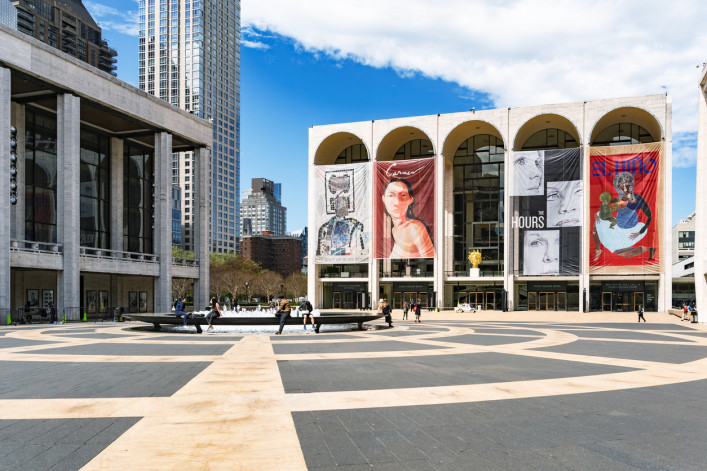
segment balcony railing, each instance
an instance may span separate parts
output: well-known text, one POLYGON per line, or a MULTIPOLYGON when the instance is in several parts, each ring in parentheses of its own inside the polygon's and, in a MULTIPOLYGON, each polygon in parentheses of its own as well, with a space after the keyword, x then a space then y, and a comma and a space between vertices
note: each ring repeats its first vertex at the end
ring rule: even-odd
POLYGON ((379 271, 379 276, 382 278, 413 278, 434 277, 434 270, 429 270, 416 269, 414 268, 410 270, 405 270, 383 271, 379 271))
POLYGON ((11 251, 31 252, 40 253, 60 254, 62 251, 62 245, 60 244, 44 242, 20 240, 12 240, 10 246, 11 251))
POLYGON ((172 264, 175 265, 189 267, 197 267, 200 265, 199 264, 198 260, 193 259, 189 258, 177 257, 172 257, 172 264))
POLYGON ((133 261, 137 261, 147 263, 159 263, 159 257, 153 254, 138 253, 90 247, 80 247, 80 255, 87 257, 105 259, 112 259, 133 261))
MULTIPOLYGON (((480 273, 480 277, 492 277, 503 276, 503 271, 495 270, 490 270, 481 268, 480 273)), ((470 272, 468 268, 467 270, 455 271, 445 271, 445 277, 470 277, 470 272)))
POLYGON ((349 271, 331 272, 327 272, 324 270, 320 270, 320 278, 367 278, 368 276, 367 272, 349 271))

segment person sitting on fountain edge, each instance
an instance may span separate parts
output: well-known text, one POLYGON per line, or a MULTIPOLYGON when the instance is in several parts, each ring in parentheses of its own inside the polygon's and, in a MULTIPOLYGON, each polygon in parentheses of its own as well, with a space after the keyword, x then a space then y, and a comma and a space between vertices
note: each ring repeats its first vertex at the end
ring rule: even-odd
POLYGON ((176 317, 183 317, 184 325, 185 327, 187 324, 187 320, 189 316, 184 310, 185 308, 186 297, 183 297, 179 299, 175 305, 175 309, 174 313, 176 317))
POLYGON ((280 305, 279 309, 276 314, 280 319, 280 323, 279 330, 275 335, 280 335, 281 334, 287 319, 290 318, 291 308, 289 302, 284 295, 280 295, 280 305))

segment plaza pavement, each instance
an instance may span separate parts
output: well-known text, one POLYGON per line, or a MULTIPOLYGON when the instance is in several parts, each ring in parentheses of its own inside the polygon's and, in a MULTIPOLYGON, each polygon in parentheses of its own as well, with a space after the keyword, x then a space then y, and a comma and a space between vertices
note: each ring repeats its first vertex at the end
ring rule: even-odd
POLYGON ((707 462, 707 328, 663 313, 646 313, 647 323, 638 324, 634 313, 485 312, 468 314, 422 312, 422 324, 401 320, 401 311, 394 311, 394 329, 313 334, 289 327, 290 335, 189 334, 136 330, 133 323, 0 326, 0 470, 305 470, 517 470, 521 469, 702 470, 707 462))

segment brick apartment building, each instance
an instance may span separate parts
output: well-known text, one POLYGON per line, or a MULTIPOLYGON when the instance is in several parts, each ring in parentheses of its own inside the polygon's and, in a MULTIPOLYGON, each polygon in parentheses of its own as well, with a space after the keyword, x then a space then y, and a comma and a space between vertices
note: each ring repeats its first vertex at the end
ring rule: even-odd
POLYGON ((260 264, 262 268, 277 272, 285 276, 302 269, 302 246, 301 241, 298 237, 280 236, 275 236, 271 231, 265 231, 260 234, 252 235, 243 237, 242 256, 247 259, 260 264))

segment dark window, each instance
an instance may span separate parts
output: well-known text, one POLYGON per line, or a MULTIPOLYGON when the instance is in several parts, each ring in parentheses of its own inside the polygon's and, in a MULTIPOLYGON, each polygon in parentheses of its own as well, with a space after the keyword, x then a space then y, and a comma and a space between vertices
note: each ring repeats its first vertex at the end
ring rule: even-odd
POLYGON ((82 128, 81 134, 80 191, 80 227, 81 231, 80 244, 87 247, 109 248, 110 214, 110 188, 109 137, 82 128))
POLYGON ((146 253, 153 253, 154 193, 153 151, 132 143, 126 142, 124 146, 124 220, 123 224, 124 250, 131 252, 146 253))
POLYGON ((604 146, 627 145, 656 142, 647 130, 636 124, 632 123, 619 123, 607 127, 599 133, 592 143, 593 146, 604 146))
POLYGON ((343 164, 365 162, 369 161, 367 152, 365 146, 362 144, 356 144, 351 146, 350 146, 343 150, 336 159, 335 164, 343 164))
POLYGON ((548 128, 537 132, 528 138, 522 147, 522 150, 538 150, 559 149, 580 147, 577 142, 568 132, 555 128, 548 128))
POLYGON ((57 243, 56 197, 57 183, 57 144, 56 115, 46 114, 27 107, 25 122, 25 240, 57 243))
POLYGON ((453 176, 454 186, 453 195, 454 207, 453 211, 454 271, 468 273, 467 269, 471 266, 467 259, 469 252, 479 249, 483 260, 479 266, 484 276, 501 275, 503 271, 504 217, 503 197, 504 187, 504 163, 505 153, 502 141, 495 136, 484 134, 474 136, 461 143, 455 154, 453 176))
POLYGON ((426 139, 414 139, 406 143, 398 149, 393 158, 393 160, 404 160, 434 157, 434 151, 431 142, 426 139))

